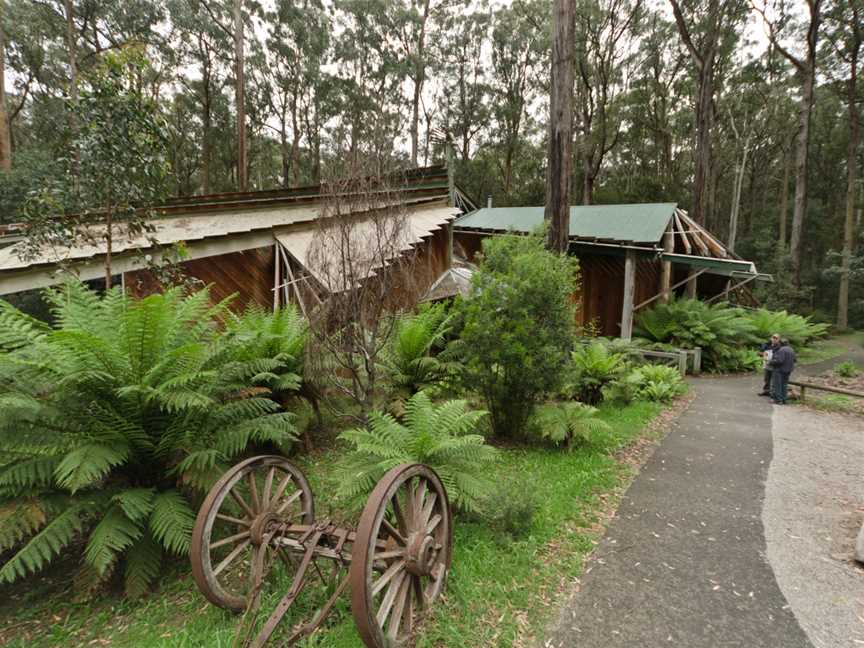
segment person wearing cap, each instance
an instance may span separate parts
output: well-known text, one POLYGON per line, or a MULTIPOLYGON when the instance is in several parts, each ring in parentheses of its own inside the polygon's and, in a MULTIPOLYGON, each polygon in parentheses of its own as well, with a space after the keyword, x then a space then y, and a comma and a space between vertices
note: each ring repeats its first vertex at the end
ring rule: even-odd
POLYGON ((789 378, 794 368, 796 360, 796 354, 786 339, 780 339, 779 348, 773 351, 769 365, 772 371, 771 399, 776 404, 786 404, 789 378))

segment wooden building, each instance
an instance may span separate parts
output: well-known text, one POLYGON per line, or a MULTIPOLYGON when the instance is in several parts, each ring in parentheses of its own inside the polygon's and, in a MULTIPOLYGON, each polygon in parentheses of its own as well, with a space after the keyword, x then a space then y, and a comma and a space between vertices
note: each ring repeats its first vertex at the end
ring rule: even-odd
MULTIPOLYGON (((771 280, 769 276, 758 273, 754 264, 731 253, 719 240, 693 221, 673 203, 600 205, 570 207, 570 253, 578 257, 581 271, 581 291, 575 298, 580 307, 577 316, 579 324, 593 327, 602 335, 630 338, 634 313, 674 294, 687 294, 710 300, 733 298, 753 300, 747 285, 755 279, 771 280)), ((455 252, 470 261, 475 259, 484 238, 509 232, 529 233, 542 227, 544 207, 521 207, 484 208, 462 216, 453 223, 455 252)))
MULTIPOLYGON (((410 299, 425 293, 428 300, 438 298, 471 280, 452 272, 475 260, 484 238, 508 232, 530 233, 543 225, 543 207, 476 208, 443 166, 407 171, 395 188, 365 201, 318 186, 291 189, 177 198, 159 208, 147 235, 113 242, 113 273, 130 293, 144 296, 160 287, 150 268, 173 256, 179 245, 183 250, 182 271, 210 286, 214 300, 237 294, 236 309, 252 303, 268 308, 292 300, 306 312, 330 293, 350 289, 343 278, 329 274, 320 265, 321 252, 312 252, 323 222, 350 222, 359 245, 372 236, 377 212, 398 211, 405 220, 392 257, 412 253, 410 299), (344 206, 332 217, 334 198, 344 206)), ((764 278, 751 262, 738 258, 673 203, 571 207, 570 252, 579 258, 581 271, 578 322, 609 336, 630 336, 633 313, 673 294, 688 294, 708 299, 723 299, 733 295, 748 300, 748 283, 764 278)), ((83 280, 98 280, 104 276, 105 247, 98 225, 94 225, 90 243, 44 250, 25 261, 19 255, 21 228, 12 228, 6 248, 0 231, 0 296, 59 283, 71 274, 83 280)), ((363 281, 387 271, 380 259, 361 272, 363 281)))
MULTIPOLYGON (((442 166, 411 170, 373 197, 342 194, 318 185, 294 189, 221 194, 174 199, 158 209, 148 234, 113 241, 112 272, 128 292, 139 295, 149 294, 160 287, 151 268, 176 257, 177 249, 183 249, 180 265, 185 274, 210 286, 215 300, 236 294, 235 308, 254 303, 267 308, 289 300, 297 302, 306 311, 330 291, 347 289, 324 276, 312 253, 317 233, 330 214, 339 211, 341 222, 350 222, 358 240, 371 237, 377 217, 383 210, 399 214, 401 231, 392 255, 413 254, 412 271, 416 290, 423 291, 451 266, 450 227, 454 218, 475 208, 442 166), (333 210, 335 202, 344 208, 333 210)), ((90 242, 67 247, 44 248, 34 258, 20 259, 20 245, 15 242, 0 250, 0 296, 61 283, 71 275, 86 281, 104 278, 106 248, 99 225, 94 225, 90 242)), ((364 271, 369 278, 386 270, 370 266, 364 271)))

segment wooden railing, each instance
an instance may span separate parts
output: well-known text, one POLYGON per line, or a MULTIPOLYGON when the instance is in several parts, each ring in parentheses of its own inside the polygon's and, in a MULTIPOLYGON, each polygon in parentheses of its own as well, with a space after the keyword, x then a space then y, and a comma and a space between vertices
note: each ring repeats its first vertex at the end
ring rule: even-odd
POLYGON ((854 391, 830 386, 807 382, 797 381, 791 381, 787 384, 796 386, 801 389, 801 401, 806 400, 806 389, 813 389, 860 398, 864 398, 864 393, 854 391))

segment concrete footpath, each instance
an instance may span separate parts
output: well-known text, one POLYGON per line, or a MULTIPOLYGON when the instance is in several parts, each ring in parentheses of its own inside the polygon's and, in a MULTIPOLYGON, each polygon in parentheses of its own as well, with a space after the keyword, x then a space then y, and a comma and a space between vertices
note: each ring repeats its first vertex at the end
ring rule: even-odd
POLYGON ((556 624, 540 644, 545 647, 595 648, 683 646, 690 648, 813 648, 782 593, 768 560, 762 518, 766 478, 772 458, 772 405, 755 395, 761 383, 756 377, 738 378, 708 378, 695 381, 696 398, 689 410, 681 416, 629 489, 569 603, 565 605, 556 624))

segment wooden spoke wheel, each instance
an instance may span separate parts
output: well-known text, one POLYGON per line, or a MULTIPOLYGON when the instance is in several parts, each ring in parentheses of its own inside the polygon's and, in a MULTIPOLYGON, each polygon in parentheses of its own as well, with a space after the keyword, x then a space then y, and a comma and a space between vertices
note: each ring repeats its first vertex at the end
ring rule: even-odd
POLYGON ((270 545, 269 540, 292 524, 312 525, 314 521, 314 507, 312 493, 302 472, 282 456, 257 456, 238 463, 230 469, 214 484, 200 508, 193 531, 191 549, 191 559, 194 578, 200 590, 210 602, 227 609, 242 611, 246 609, 256 584, 262 581, 265 562, 264 558, 270 551, 282 554, 284 550, 270 545))
POLYGON ((359 633, 367 648, 387 648, 408 644, 420 618, 442 592, 450 566, 452 546, 452 524, 450 506, 444 487, 435 472, 426 466, 417 464, 404 464, 389 471, 376 486, 363 511, 353 548, 351 567, 349 572, 352 610, 359 633))

